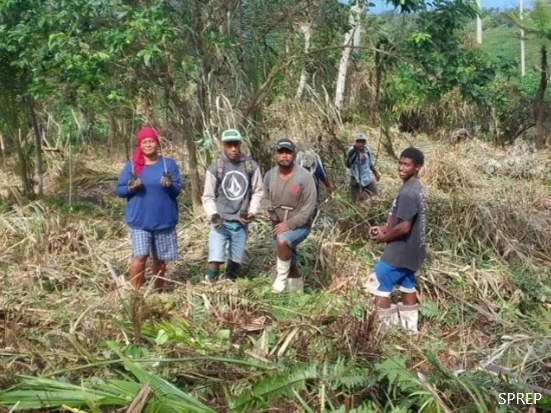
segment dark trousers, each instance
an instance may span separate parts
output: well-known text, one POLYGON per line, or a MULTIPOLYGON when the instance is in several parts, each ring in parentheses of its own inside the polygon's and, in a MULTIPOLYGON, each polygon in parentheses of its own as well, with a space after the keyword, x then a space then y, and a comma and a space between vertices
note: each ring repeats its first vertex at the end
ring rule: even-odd
POLYGON ((351 203, 355 203, 359 202, 361 198, 361 194, 364 192, 368 194, 368 196, 373 196, 379 194, 379 190, 376 181, 372 180, 367 186, 362 186, 352 177, 350 182, 351 192, 351 203))

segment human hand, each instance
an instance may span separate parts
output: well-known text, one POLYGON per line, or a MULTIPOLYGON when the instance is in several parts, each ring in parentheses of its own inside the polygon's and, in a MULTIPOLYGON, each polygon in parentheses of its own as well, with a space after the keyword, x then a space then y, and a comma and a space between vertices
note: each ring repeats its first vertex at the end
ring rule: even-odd
POLYGON ((386 235, 386 228, 381 226, 373 226, 375 227, 370 227, 368 232, 371 240, 380 242, 384 242, 384 238, 386 235))
POLYGON ((161 178, 160 181, 161 186, 165 187, 166 188, 170 187, 172 184, 173 183, 171 175, 169 172, 165 172, 161 178))
POLYGON ((275 225, 272 231, 272 234, 276 236, 279 235, 284 232, 289 230, 290 229, 288 223, 286 222, 282 222, 275 225))
POLYGON ((223 225, 224 221, 221 216, 217 213, 214 213, 211 218, 211 223, 215 226, 213 227, 219 228, 223 225))
POLYGON ((255 216, 254 214, 243 211, 240 215, 239 221, 242 223, 247 224, 253 221, 255 216))
POLYGON ((376 181, 380 181, 381 175, 377 170, 373 170, 373 171, 376 181))
POLYGON ((135 192, 143 185, 139 177, 136 175, 132 173, 130 176, 129 181, 128 179, 127 187, 130 192, 135 192))

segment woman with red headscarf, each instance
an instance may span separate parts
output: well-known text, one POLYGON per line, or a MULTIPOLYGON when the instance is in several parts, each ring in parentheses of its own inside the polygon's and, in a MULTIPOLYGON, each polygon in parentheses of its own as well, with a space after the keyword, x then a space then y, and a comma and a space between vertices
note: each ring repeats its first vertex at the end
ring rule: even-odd
POLYGON ((159 154, 159 135, 153 127, 144 126, 137 132, 136 141, 136 147, 131 160, 126 163, 122 170, 118 180, 116 191, 117 196, 127 199, 125 218, 130 228, 131 242, 133 254, 131 262, 129 276, 131 285, 137 289, 144 283, 147 258, 151 255, 153 260, 152 269, 154 276, 153 288, 160 291, 164 284, 164 277, 166 269, 166 261, 173 261, 177 259, 178 253, 177 239, 175 228, 178 221, 178 209, 177 198, 181 191, 181 181, 178 166, 174 160, 159 154))

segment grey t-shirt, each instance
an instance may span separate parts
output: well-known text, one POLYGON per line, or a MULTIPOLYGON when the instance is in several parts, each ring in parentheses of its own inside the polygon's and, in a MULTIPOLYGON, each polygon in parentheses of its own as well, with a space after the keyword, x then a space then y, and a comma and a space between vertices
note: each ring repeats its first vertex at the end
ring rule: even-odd
POLYGON ((409 221, 413 224, 409 233, 396 240, 388 242, 381 259, 389 264, 399 268, 406 268, 416 272, 422 264, 426 256, 425 234, 426 212, 426 208, 423 188, 417 177, 411 177, 408 181, 403 184, 392 204, 389 219, 390 227, 397 225, 401 221, 409 221))
POLYGON ((291 229, 311 224, 316 207, 317 193, 315 183, 311 173, 299 165, 295 165, 293 173, 288 179, 282 179, 279 175, 277 166, 268 171, 264 178, 264 185, 262 205, 265 210, 275 209, 275 212, 280 222, 284 222, 285 212, 281 207, 284 206, 292 208, 288 214, 287 223, 291 229))

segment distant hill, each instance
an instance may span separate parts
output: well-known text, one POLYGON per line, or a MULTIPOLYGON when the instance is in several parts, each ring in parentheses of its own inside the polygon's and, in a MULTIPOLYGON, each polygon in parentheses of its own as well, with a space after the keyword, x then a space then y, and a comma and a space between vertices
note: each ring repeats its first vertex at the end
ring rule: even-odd
MULTIPOLYGON (((503 13, 496 10, 489 11, 487 9, 482 20, 483 29, 482 48, 488 53, 493 56, 502 56, 515 62, 520 69, 520 41, 519 28, 506 18, 503 13)), ((534 35, 529 34, 525 34, 525 47, 526 73, 536 71, 540 64, 540 49, 542 41, 534 35)), ((474 34, 476 30, 474 20, 465 30, 474 34)), ((550 42, 546 42, 548 46, 550 42)))

